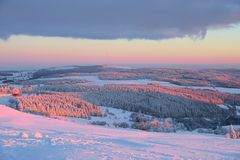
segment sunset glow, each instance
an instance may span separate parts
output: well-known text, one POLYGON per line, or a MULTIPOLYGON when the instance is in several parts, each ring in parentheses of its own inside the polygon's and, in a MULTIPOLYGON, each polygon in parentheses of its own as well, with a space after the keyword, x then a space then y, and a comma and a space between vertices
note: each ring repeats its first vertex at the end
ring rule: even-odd
POLYGON ((239 159, 240 155, 240 26, 240 0, 0 0, 0 160, 103 160, 107 159, 122 160, 154 160, 159 159, 164 160, 191 159, 202 160, 239 159))
POLYGON ((41 0, 41 2, 36 0, 24 0, 20 1, 14 0, 0 1, 0 65, 1 69, 8 68, 14 69, 27 68, 37 68, 53 66, 74 65, 108 64, 133 65, 204 65, 237 66, 240 60, 240 47, 238 43, 240 42, 240 5, 238 1, 234 0, 214 0, 209 2, 208 0, 199 1, 195 0, 180 1, 172 0, 168 1, 160 0, 149 1, 145 0, 132 0, 131 2, 127 0, 116 1, 106 0, 94 0, 90 2, 83 0, 76 1, 72 0, 68 1, 64 0, 41 0))
POLYGON ((240 47, 237 42, 240 42, 240 25, 234 27, 209 31, 204 39, 195 39, 187 37, 163 40, 146 40, 142 39, 128 40, 125 39, 109 40, 75 39, 71 38, 52 37, 16 35, 13 35, 6 40, 0 41, 1 67, 5 67, 16 68, 25 66, 29 67, 44 66, 53 66, 79 64, 147 64, 194 64, 202 65, 211 64, 216 64, 237 65, 240 61, 240 47))

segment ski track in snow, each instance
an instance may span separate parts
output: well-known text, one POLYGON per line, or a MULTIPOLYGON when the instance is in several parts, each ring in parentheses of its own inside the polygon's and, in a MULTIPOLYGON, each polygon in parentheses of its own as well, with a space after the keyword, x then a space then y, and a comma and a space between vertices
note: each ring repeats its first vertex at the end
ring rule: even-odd
POLYGON ((234 160, 240 159, 240 140, 227 139, 223 136, 219 136, 206 134, 200 134, 187 132, 175 133, 156 133, 125 129, 114 129, 97 126, 78 124, 69 122, 20 112, 3 105, 0 105, 0 160, 54 160, 68 160, 111 159, 119 160, 128 159, 137 159, 141 160, 150 159, 204 159, 209 159, 213 160, 218 159, 234 160), (40 137, 36 137, 36 132, 42 135, 40 137), (26 138, 22 135, 27 135, 30 137, 26 138))

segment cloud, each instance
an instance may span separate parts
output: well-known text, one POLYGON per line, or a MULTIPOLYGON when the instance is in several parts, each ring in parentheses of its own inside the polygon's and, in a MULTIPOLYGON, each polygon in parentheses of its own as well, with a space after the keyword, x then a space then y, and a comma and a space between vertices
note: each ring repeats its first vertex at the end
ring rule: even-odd
POLYGON ((240 22, 240 0, 0 0, 0 38, 6 38, 13 34, 17 35, 20 34, 31 35, 54 36, 80 38, 99 39, 114 39, 123 38, 132 39, 136 38, 151 39, 162 39, 189 36, 198 37, 204 37, 209 28, 220 27, 225 27, 240 22))

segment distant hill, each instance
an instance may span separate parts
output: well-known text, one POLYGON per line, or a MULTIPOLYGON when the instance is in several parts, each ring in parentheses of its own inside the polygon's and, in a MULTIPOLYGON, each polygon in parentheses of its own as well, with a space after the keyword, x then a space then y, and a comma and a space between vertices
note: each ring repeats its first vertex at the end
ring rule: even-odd
POLYGON ((114 66, 98 65, 94 65, 90 66, 71 66, 59 67, 55 67, 43 69, 37 70, 37 71, 33 73, 33 78, 31 79, 34 79, 51 76, 54 75, 64 74, 73 73, 95 73, 107 71, 120 71, 128 69, 128 68, 114 66))

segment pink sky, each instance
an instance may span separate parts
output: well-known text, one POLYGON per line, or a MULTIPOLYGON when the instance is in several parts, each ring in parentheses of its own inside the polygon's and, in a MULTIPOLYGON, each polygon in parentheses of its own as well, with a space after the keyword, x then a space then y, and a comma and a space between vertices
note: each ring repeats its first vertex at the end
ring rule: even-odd
POLYGON ((220 64, 237 65, 240 61, 240 45, 237 44, 240 42, 240 27, 238 26, 234 28, 210 31, 204 39, 200 39, 194 40, 190 38, 180 38, 165 40, 131 40, 131 41, 123 39, 113 40, 100 40, 78 39, 54 37, 22 36, 12 36, 5 41, 0 41, 0 63, 1 68, 35 67, 50 66, 75 65, 108 64, 174 64, 192 64, 196 65, 200 64, 222 65, 220 64))

